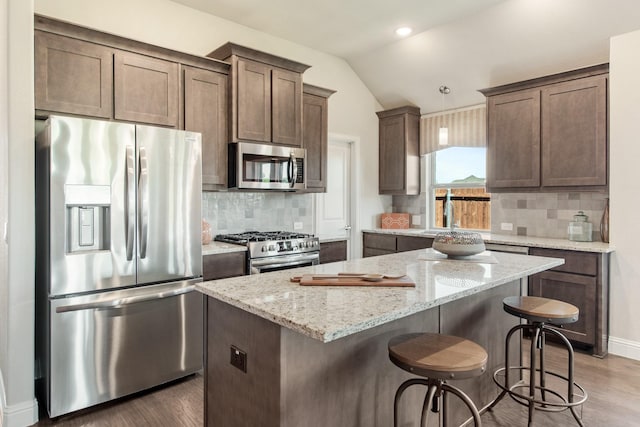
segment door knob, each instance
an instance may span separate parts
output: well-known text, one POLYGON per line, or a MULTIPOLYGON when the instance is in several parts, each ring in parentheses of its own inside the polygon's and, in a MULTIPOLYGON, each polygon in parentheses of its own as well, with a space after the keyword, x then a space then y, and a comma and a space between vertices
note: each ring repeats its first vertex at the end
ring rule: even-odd
POLYGON ((352 229, 352 227, 348 225, 343 228, 348 231, 352 229))

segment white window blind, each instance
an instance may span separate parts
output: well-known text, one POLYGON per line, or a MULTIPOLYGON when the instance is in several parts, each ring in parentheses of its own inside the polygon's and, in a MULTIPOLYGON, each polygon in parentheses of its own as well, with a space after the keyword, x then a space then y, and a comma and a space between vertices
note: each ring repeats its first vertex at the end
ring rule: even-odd
POLYGON ((449 147, 486 147, 486 106, 483 104, 475 106, 459 109, 424 115, 421 117, 420 128, 420 154, 423 155, 442 149, 449 147), (447 128, 447 145, 441 145, 439 138, 441 128, 447 128))

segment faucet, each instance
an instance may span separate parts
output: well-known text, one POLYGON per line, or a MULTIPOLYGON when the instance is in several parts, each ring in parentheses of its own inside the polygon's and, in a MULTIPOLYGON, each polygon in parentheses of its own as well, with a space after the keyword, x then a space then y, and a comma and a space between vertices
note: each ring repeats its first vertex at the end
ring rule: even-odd
POLYGON ((447 213, 447 217, 448 227, 449 227, 451 231, 453 231, 455 226, 454 221, 454 214, 455 216, 453 200, 452 202, 450 199, 448 199, 445 206, 447 213))

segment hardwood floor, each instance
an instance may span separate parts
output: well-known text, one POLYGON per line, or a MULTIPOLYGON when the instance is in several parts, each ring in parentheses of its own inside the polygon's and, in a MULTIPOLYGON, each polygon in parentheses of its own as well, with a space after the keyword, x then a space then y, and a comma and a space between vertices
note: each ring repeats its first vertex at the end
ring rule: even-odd
MULTIPOLYGON (((204 381, 202 375, 197 374, 166 386, 75 413, 57 420, 42 419, 36 426, 53 426, 68 427, 91 426, 99 427, 150 426, 203 426, 203 391, 204 381)), ((575 380, 586 389, 589 397, 582 409, 582 419, 586 427, 628 427, 640 425, 640 362, 612 355, 601 359, 576 351, 575 360, 575 380)), ((483 427, 510 427, 527 425, 527 410, 508 398, 504 398, 493 411, 484 413, 482 417, 483 427)), ((557 413, 546 413, 538 411, 534 416, 533 427, 546 427, 578 426, 568 411, 557 413)), ((547 349, 547 370, 563 370, 565 365, 566 351, 549 343, 547 349)), ((524 348, 529 348, 526 339, 524 348)))
POLYGON ((55 420, 51 420, 41 415, 40 420, 35 426, 45 426, 78 427, 82 426, 103 427, 182 426, 187 427, 204 425, 203 402, 203 396, 204 380, 202 374, 198 373, 164 386, 160 386, 137 394, 63 416, 55 420))
MULTIPOLYGON (((576 351, 574 362, 574 371, 575 381, 586 389, 588 397, 582 409, 582 419, 586 427, 613 427, 640 426, 640 361, 633 360, 613 355, 601 359, 576 351)), ((494 409, 483 414, 481 418, 484 427, 510 427, 527 425, 527 408, 518 404, 506 396, 494 409)), ((534 415, 533 426, 542 427, 576 426, 578 425, 569 411, 551 413, 536 411, 534 415)), ((566 373, 566 349, 547 343, 546 369, 566 373)), ((528 358, 529 341, 524 339, 523 351, 528 358)))

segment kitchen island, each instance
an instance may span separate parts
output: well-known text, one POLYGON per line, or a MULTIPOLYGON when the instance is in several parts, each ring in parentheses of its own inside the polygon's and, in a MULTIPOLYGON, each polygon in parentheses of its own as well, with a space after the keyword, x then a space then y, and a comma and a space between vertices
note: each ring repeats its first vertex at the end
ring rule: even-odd
MULTIPOLYGON (((490 375, 503 362, 504 336, 518 320, 503 312, 501 301, 504 297, 521 293, 521 279, 561 264, 563 260, 502 253, 484 253, 483 262, 445 260, 429 261, 429 249, 201 283, 197 288, 206 295, 205 416, 209 426, 387 426, 392 424, 393 398, 396 389, 409 375, 388 361, 387 342, 391 337, 408 332, 438 332, 472 339, 485 347, 489 354, 488 373, 478 378, 455 382, 481 407, 497 394, 490 375), (288 280, 293 276, 340 272, 379 273, 390 275, 407 274, 417 286, 405 288, 375 287, 301 286, 288 280), (230 362, 231 358, 239 362, 234 366, 230 362)), ((401 425, 410 425, 420 411, 423 396, 417 387, 403 397, 401 425)), ((467 417, 466 413, 454 410, 460 421, 467 417)), ((458 405, 454 398, 449 404, 458 405)))

